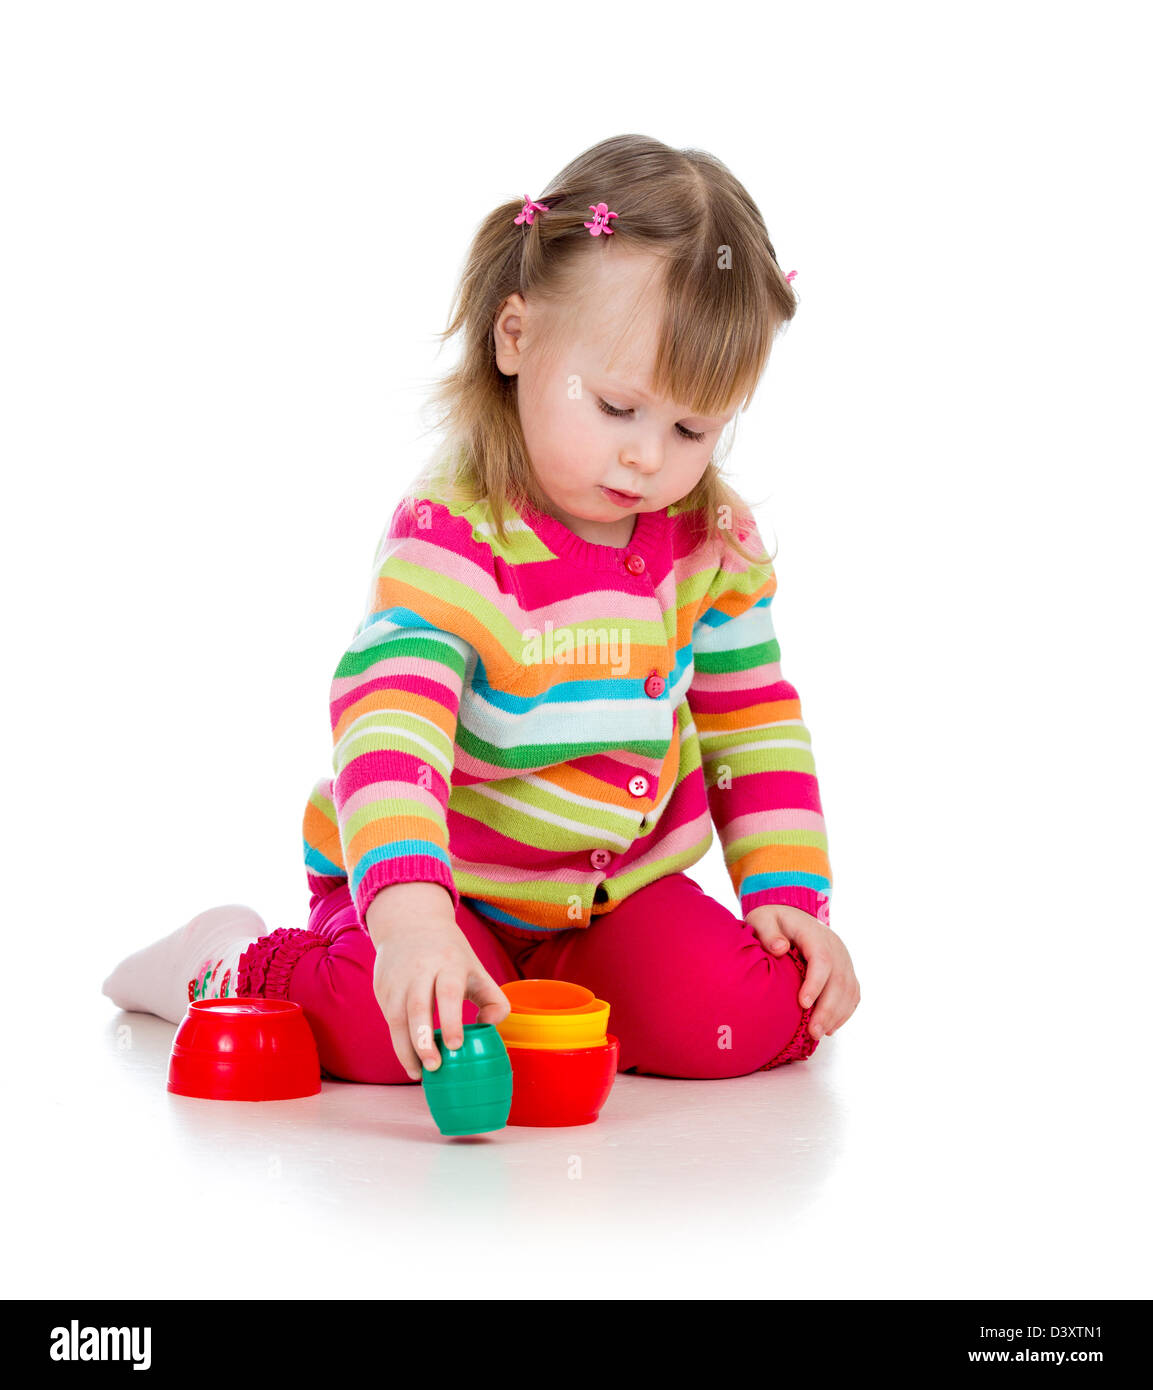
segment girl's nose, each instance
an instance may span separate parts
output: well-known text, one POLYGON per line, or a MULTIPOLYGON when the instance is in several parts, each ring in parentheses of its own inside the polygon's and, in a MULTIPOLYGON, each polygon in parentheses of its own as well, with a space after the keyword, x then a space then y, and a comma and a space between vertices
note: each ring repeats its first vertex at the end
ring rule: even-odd
POLYGON ((639 439, 622 449, 621 460, 624 466, 630 469, 635 469, 644 476, 649 476, 660 469, 663 459, 662 447, 655 441, 639 439))

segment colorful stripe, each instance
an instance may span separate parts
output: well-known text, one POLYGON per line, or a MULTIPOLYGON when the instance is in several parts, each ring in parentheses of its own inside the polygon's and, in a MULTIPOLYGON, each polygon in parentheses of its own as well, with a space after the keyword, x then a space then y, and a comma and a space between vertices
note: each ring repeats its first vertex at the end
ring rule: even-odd
MULTIPOLYGON (((763 904, 788 903, 826 921, 832 873, 810 739, 795 688, 784 679, 770 610, 777 583, 771 560, 750 565, 718 541, 696 546, 678 510, 641 514, 628 547, 590 545, 531 507, 516 512, 501 543, 485 502, 460 508, 428 497, 398 508, 381 539, 365 613, 333 676, 330 702, 334 774, 316 784, 305 808, 304 863, 313 892, 347 879, 361 921, 378 891, 400 881, 434 881, 504 928, 529 935, 584 926, 644 885, 700 861, 717 830, 742 915, 763 904), (635 554, 645 562, 639 575, 625 563, 635 554)), ((766 553, 754 525, 743 537, 748 549, 766 553)))

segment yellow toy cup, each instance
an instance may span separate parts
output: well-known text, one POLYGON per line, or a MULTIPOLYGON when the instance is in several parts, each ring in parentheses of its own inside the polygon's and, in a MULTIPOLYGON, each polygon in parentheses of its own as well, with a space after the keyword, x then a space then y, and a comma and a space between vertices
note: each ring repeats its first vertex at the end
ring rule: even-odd
POLYGON ((495 1026, 508 1047, 535 1049, 575 1049, 602 1046, 606 1043, 610 1008, 609 1003, 595 999, 568 1009, 537 1013, 519 1012, 517 1003, 513 1002, 513 1011, 495 1026))

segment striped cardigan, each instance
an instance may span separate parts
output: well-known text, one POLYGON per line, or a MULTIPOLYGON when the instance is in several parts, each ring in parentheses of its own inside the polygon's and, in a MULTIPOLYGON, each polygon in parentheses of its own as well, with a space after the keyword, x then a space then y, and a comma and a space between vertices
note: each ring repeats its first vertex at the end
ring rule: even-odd
POLYGON ((347 881, 361 923, 376 892, 401 881, 433 881, 516 937, 586 926, 646 884, 699 862, 710 846, 715 823, 742 915, 764 904, 792 904, 827 922, 832 873, 811 745, 795 688, 782 678, 770 607, 777 580, 754 523, 738 534, 763 563, 750 565, 717 540, 694 545, 678 507, 638 514, 632 539, 624 548, 588 543, 557 520, 523 503, 512 512, 504 544, 496 536, 487 501, 461 507, 428 496, 401 502, 379 543, 366 611, 331 681, 332 773, 314 786, 303 821, 305 871, 314 894, 347 881))

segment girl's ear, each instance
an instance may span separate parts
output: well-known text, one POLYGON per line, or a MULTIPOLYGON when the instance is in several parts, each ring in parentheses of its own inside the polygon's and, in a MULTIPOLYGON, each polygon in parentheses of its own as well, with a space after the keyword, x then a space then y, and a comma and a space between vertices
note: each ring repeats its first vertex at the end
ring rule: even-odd
POLYGON ((526 305, 519 292, 511 295, 503 302, 495 315, 493 329, 496 364, 504 376, 518 375, 526 305))

